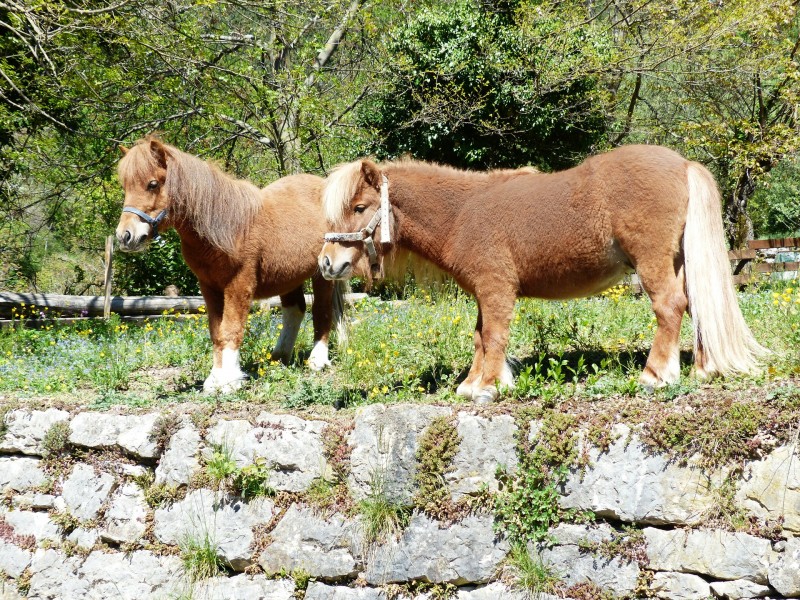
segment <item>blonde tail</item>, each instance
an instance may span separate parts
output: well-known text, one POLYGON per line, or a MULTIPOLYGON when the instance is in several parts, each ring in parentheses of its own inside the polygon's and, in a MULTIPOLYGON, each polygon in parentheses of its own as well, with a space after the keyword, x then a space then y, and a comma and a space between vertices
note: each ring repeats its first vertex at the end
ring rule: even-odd
POLYGON ((683 242, 687 294, 694 327, 694 345, 695 357, 700 350, 704 359, 699 375, 724 375, 735 372, 752 373, 759 369, 759 359, 770 352, 756 341, 743 318, 734 288, 724 235, 721 211, 721 198, 713 177, 707 169, 698 163, 690 163, 687 170, 689 195, 688 210, 683 242))

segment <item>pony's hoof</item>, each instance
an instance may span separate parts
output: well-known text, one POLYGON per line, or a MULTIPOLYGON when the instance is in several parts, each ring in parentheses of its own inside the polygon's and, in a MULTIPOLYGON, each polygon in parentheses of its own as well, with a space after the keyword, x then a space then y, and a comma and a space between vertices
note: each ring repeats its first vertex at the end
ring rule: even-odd
POLYGON ((241 372, 236 375, 216 373, 212 372, 203 384, 203 392, 206 394, 218 393, 227 394, 232 393, 241 388, 247 379, 247 375, 241 372))
POLYGON ((308 364, 309 368, 313 371, 321 371, 328 367, 332 364, 330 360, 324 360, 314 359, 314 357, 309 357, 308 364))
POLYGON ((459 384, 456 390, 456 395, 469 399, 473 399, 473 384, 464 381, 459 384))
POLYGON ((490 387, 476 390, 473 399, 474 403, 478 405, 485 405, 490 404, 497 400, 499 394, 497 390, 494 386, 490 387))
POLYGON ((311 370, 316 371, 320 371, 331 365, 328 355, 328 350, 327 345, 319 341, 314 347, 308 359, 308 365, 311 370))

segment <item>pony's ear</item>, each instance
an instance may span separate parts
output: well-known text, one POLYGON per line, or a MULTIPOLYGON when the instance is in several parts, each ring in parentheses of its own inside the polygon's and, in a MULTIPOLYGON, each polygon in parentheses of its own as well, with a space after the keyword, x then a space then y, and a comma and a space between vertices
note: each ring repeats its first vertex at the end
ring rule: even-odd
POLYGON ((122 156, 124 157, 129 152, 129 148, 128 148, 123 145, 119 145, 119 147, 118 147, 122 156))
POLYGON ((166 169, 167 167, 167 158, 169 157, 169 153, 167 149, 164 144, 157 140, 150 140, 150 149, 153 156, 156 160, 160 167, 166 169))
POLYGON ((381 172, 378 166, 370 160, 366 159, 361 161, 361 169, 362 175, 367 184, 379 192, 381 183, 381 172))

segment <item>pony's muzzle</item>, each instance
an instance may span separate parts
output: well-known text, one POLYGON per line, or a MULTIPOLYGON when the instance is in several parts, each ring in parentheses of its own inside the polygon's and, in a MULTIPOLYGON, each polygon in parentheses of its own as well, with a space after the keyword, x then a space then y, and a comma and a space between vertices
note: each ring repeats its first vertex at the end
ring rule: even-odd
POLYGON ((330 256, 326 253, 322 253, 319 258, 318 265, 321 273, 326 280, 335 280, 346 279, 350 277, 353 271, 351 262, 347 261, 337 264, 332 261, 330 256))
POLYGON ((116 235, 120 250, 127 252, 134 252, 142 250, 146 247, 149 235, 149 231, 143 231, 138 227, 134 225, 133 227, 117 228, 116 235))

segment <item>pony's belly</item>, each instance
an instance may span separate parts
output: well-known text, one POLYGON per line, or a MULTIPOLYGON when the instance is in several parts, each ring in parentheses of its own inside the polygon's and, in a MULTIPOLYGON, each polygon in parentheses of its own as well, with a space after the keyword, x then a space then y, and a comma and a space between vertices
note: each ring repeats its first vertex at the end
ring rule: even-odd
POLYGON ((520 295, 524 296, 555 300, 586 297, 598 294, 619 282, 625 274, 632 272, 631 268, 624 264, 618 264, 611 268, 596 270, 577 270, 563 271, 559 273, 550 273, 521 282, 520 288, 520 295))

